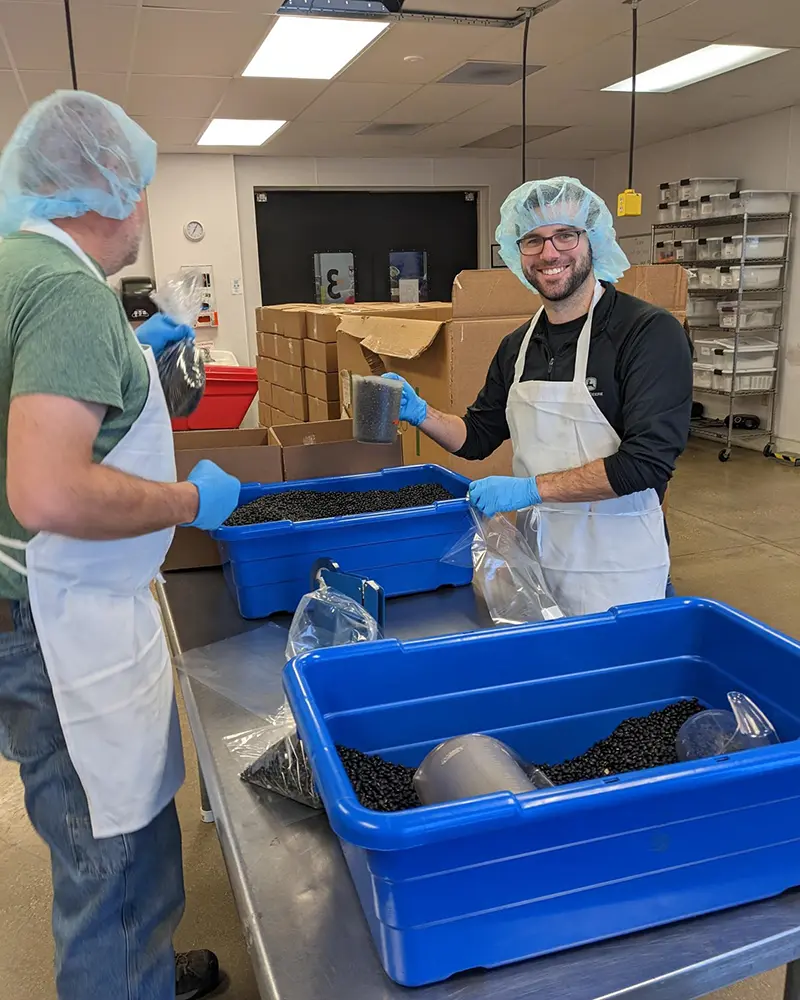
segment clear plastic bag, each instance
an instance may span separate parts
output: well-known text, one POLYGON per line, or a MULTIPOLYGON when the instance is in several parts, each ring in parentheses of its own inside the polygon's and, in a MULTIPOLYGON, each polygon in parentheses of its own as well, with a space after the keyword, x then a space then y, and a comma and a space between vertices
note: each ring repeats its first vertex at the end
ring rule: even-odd
POLYGON ((729 692, 728 699, 731 710, 712 709, 701 712, 693 716, 684 723, 677 735, 677 754, 680 761, 688 761, 718 756, 778 744, 780 740, 771 722, 753 701, 739 692, 729 692))
MULTIPOLYGON (((199 404, 205 391, 206 377, 202 350, 198 348, 193 336, 180 340, 166 348, 159 356, 157 361, 160 379, 165 396, 170 417, 186 417, 192 414, 199 404)), ((192 270, 167 278, 151 296, 161 312, 177 323, 191 327, 195 324, 203 302, 203 280, 200 272, 192 270)))
POLYGON ((350 598, 330 587, 323 587, 303 597, 297 607, 290 627, 286 650, 286 660, 317 649, 367 641, 373 641, 382 637, 377 623, 369 612, 350 598))
POLYGON ((514 625, 558 619, 564 616, 545 584, 539 561, 522 533, 501 514, 488 519, 470 507, 475 527, 444 556, 444 562, 461 566, 473 565, 473 581, 484 599, 492 619, 496 625, 514 625))
POLYGON ((295 721, 288 703, 284 704, 274 717, 267 719, 262 727, 226 737, 224 741, 229 750, 247 765, 240 775, 242 780, 314 809, 322 809, 322 803, 315 789, 312 771, 303 745, 298 736, 295 721))
MULTIPOLYGON (((247 765, 240 775, 242 780, 312 808, 321 809, 322 804, 315 789, 312 770, 302 742, 299 738, 290 706, 285 701, 276 714, 266 719, 263 726, 226 737, 224 741, 229 750, 247 765)), ((381 639, 380 629, 374 618, 351 598, 329 587, 324 587, 305 596, 299 604, 293 619, 285 652, 286 659, 322 648, 381 639)))

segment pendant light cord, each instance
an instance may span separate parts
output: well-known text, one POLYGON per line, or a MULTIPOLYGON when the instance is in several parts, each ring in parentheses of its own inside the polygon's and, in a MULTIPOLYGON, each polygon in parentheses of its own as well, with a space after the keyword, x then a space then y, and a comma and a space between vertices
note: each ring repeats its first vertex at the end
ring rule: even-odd
POLYGON ((76 64, 72 26, 70 0, 64 0, 64 5, 66 28, 68 48, 73 89, 77 91, 78 87, 76 64))
POLYGON ((532 15, 529 13, 525 20, 524 28, 521 69, 522 67, 522 129, 521 133, 522 145, 522 184, 528 180, 527 160, 527 108, 528 86, 528 53, 530 26, 532 15))

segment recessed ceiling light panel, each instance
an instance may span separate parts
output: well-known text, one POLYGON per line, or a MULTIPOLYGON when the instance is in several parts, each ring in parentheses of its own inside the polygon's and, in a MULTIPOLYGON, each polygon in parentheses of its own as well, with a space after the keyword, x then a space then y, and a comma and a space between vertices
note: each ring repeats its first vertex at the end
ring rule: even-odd
POLYGON ((198 140, 198 145, 211 146, 260 146, 276 133, 285 125, 287 121, 277 120, 223 119, 219 118, 212 120, 198 140))
POLYGON ((333 78, 390 25, 384 21, 298 15, 284 15, 279 18, 242 74, 247 77, 311 79, 328 80, 333 78))
MULTIPOLYGON (((667 93, 783 53, 786 49, 755 46, 712 44, 653 68, 637 75, 636 86, 637 92, 652 93, 667 93)), ((602 89, 613 92, 631 92, 633 79, 628 79, 602 89)))

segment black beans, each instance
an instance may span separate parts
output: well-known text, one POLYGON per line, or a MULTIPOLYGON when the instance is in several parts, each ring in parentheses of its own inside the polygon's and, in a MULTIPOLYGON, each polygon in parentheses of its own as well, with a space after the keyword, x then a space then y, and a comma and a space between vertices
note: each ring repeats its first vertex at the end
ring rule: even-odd
POLYGON ((312 771, 302 742, 294 732, 273 745, 243 771, 240 776, 242 780, 313 808, 323 808, 315 787, 312 771))
POLYGON ((633 717, 623 721, 609 736, 595 744, 582 755, 555 765, 537 765, 555 785, 561 785, 677 763, 676 736, 685 720, 704 709, 697 699, 679 701, 643 717, 633 717))
POLYGON ((415 768, 390 763, 377 756, 369 756, 359 751, 339 746, 337 751, 360 802, 366 808, 381 812, 392 812, 419 807, 421 804, 413 785, 415 768))
MULTIPOLYGON (((556 765, 536 765, 556 786, 677 763, 676 740, 678 731, 686 720, 704 708, 697 699, 679 701, 643 717, 633 717, 623 721, 608 737, 600 741, 580 756, 556 765)), ((413 785, 415 769, 388 762, 377 756, 369 756, 357 750, 339 746, 337 750, 359 800, 364 807, 380 812, 392 812, 421 806, 413 785)))
POLYGON ((326 492, 310 490, 291 490, 267 495, 238 507, 225 522, 226 526, 240 526, 288 520, 293 522, 415 508, 429 505, 441 501, 455 499, 454 495, 441 485, 434 483, 403 486, 398 490, 375 490, 360 492, 326 492))

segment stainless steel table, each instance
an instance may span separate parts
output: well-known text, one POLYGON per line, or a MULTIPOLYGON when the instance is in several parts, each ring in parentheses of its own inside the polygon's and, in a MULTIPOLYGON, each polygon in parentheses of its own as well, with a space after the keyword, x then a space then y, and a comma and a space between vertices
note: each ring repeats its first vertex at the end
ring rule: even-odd
MULTIPOLYGON (((200 683, 180 675, 187 709, 228 872, 263 1000, 522 1000, 602 1000, 634 997, 638 1000, 689 1000, 790 962, 784 1000, 800 999, 800 889, 773 900, 484 973, 469 973, 437 986, 411 991, 393 984, 382 971, 343 858, 324 816, 239 782, 239 764, 221 743, 224 736, 258 725, 258 719, 200 683)), ((170 574, 161 594, 173 646, 187 650, 259 627, 262 623, 241 621, 228 596, 219 570, 170 574)), ((387 634, 401 638, 474 630, 488 624, 469 588, 388 602, 387 634)), ((282 666, 282 637, 277 630, 265 642, 265 670, 275 681, 282 666)))

